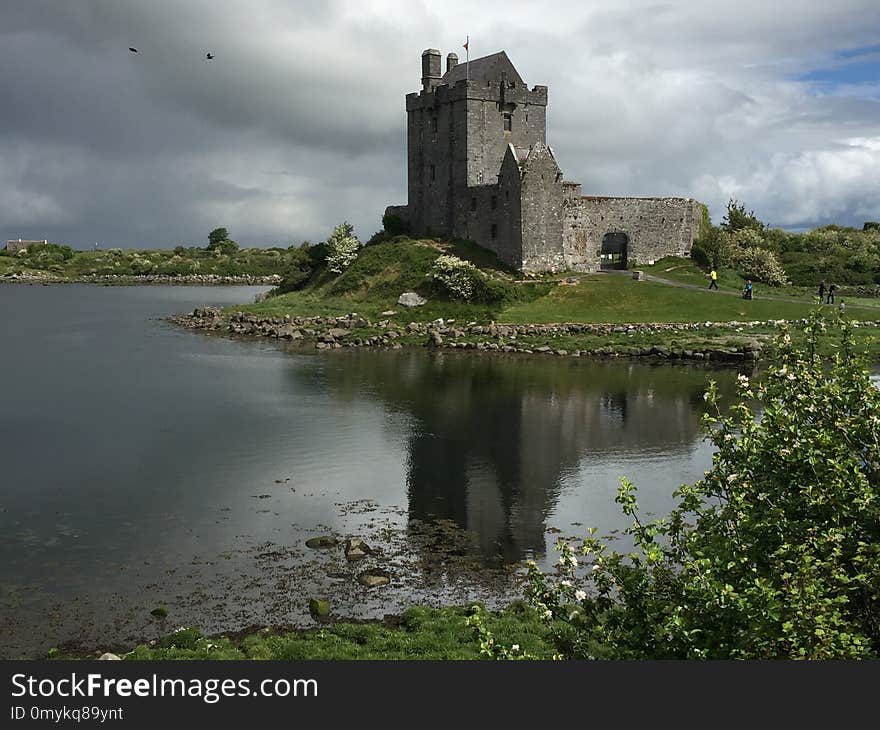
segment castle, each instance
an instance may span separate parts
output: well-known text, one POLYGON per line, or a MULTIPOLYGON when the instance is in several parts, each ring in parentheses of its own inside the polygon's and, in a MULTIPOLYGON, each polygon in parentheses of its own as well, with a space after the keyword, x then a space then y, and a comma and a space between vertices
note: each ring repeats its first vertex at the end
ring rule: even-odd
POLYGON ((459 65, 456 53, 448 54, 445 74, 441 74, 441 53, 430 48, 422 53, 422 91, 407 94, 408 205, 387 207, 385 215, 398 215, 414 235, 439 235, 469 239, 495 252, 503 262, 524 271, 593 270, 604 268, 626 268, 628 262, 647 263, 668 255, 687 256, 702 220, 703 205, 689 198, 630 198, 582 196, 580 183, 564 181, 552 149, 546 145, 547 86, 528 88, 504 51, 459 65))

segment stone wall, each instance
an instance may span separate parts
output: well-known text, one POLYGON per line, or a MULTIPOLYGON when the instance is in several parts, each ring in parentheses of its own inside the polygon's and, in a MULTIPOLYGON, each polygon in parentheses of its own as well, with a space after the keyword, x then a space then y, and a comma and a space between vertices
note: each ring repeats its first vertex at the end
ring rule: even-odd
POLYGON ((8 240, 5 248, 8 253, 12 254, 16 254, 20 251, 24 250, 31 246, 42 245, 46 244, 47 240, 25 240, 19 239, 17 240, 8 240))
POLYGON ((521 200, 522 218, 522 270, 527 271, 559 271, 567 268, 564 254, 563 237, 563 189, 562 174, 550 150, 545 145, 539 144, 534 147, 523 164, 521 200))
POLYGON ((599 256, 604 236, 609 233, 625 233, 628 239, 628 260, 644 264, 667 256, 688 256, 694 239, 698 233, 702 218, 702 207, 697 201, 687 198, 623 198, 579 196, 579 185, 566 184, 564 206, 563 237, 566 260, 570 268, 577 270, 599 269, 601 261, 599 256))

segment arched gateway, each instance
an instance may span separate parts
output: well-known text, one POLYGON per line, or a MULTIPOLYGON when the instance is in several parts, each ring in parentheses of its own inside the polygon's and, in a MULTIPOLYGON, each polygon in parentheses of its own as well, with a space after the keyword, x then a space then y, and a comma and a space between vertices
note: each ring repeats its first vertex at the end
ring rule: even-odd
POLYGON ((627 260, 628 238, 627 234, 619 232, 612 232, 604 235, 600 254, 600 264, 602 269, 627 269, 627 260))

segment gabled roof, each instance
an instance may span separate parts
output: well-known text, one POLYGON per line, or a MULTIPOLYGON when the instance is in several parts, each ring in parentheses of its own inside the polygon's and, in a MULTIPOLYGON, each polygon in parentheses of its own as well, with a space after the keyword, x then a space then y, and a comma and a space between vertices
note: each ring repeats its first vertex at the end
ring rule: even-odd
POLYGON ((459 81, 468 78, 485 83, 491 81, 499 84, 503 73, 508 82, 515 82, 517 86, 525 86, 525 83, 509 59, 505 51, 501 51, 496 53, 470 61, 469 66, 467 61, 460 62, 446 73, 440 80, 440 84, 447 84, 452 85, 459 81))

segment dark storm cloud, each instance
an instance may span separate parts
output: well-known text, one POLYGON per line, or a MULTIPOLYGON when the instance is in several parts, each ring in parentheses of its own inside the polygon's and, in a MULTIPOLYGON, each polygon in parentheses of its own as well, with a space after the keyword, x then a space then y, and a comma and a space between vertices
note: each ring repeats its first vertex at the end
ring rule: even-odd
POLYGON ((467 32, 476 56, 506 48, 529 84, 550 84, 548 136, 568 178, 583 181, 585 191, 598 194, 689 195, 707 201, 717 219, 729 195, 740 196, 771 222, 794 226, 836 218, 855 223, 860 216, 880 217, 876 201, 863 191, 877 189, 880 129, 876 92, 856 83, 826 95, 802 79, 848 50, 875 43, 878 22, 869 2, 843 0, 834 6, 760 2, 654 3, 605 4, 561 3, 552 8, 500 0, 479 3, 332 2, 164 0, 13 0, 0 5, 0 194, 0 237, 48 237, 78 245, 166 246, 201 241, 214 226, 226 225, 244 246, 322 239, 336 222, 348 218, 364 238, 377 229, 385 204, 405 202, 404 93, 419 89, 419 52, 429 46, 458 52, 467 32))

